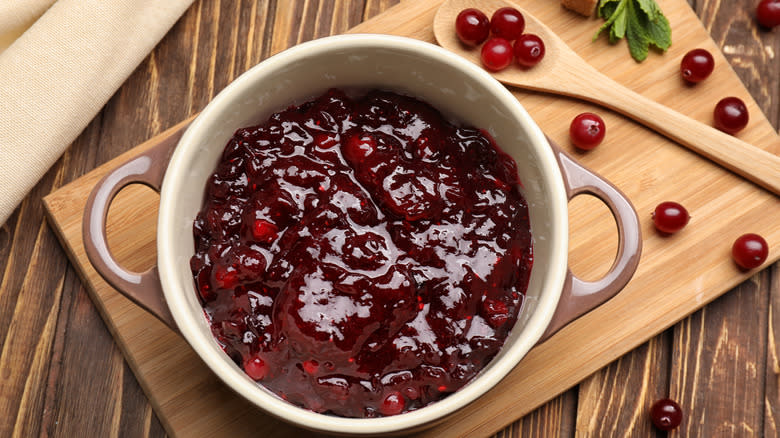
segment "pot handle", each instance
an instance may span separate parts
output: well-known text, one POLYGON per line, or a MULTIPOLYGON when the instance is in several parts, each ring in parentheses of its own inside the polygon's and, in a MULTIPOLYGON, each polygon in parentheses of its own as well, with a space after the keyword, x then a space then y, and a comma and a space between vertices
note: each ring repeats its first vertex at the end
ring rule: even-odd
POLYGON ((592 282, 583 280, 574 275, 569 268, 567 272, 560 300, 551 321, 539 342, 543 342, 569 323, 600 305, 617 294, 630 280, 637 268, 640 258, 642 244, 639 220, 636 212, 629 200, 621 191, 597 174, 581 165, 548 139, 562 172, 569 201, 580 194, 591 194, 606 204, 616 220, 619 240, 616 258, 609 271, 600 279, 592 282))
POLYGON ((175 322, 165 300, 156 265, 143 273, 129 271, 118 263, 108 247, 106 231, 106 221, 111 202, 120 190, 130 184, 144 184, 159 193, 164 175, 171 155, 187 124, 172 128, 162 135, 167 135, 161 142, 106 174, 93 189, 86 203, 82 223, 82 236, 86 253, 94 269, 112 286, 125 296, 151 313, 172 329, 177 330, 175 322))

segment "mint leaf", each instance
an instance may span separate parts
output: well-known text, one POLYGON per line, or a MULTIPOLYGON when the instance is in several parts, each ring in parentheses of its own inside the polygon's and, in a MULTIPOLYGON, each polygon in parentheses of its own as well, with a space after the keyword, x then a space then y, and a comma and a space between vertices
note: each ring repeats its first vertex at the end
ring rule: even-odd
POLYGON ((612 16, 619 4, 623 2, 622 0, 602 0, 599 5, 599 16, 606 19, 612 16))
POLYGON ((603 30, 609 29, 609 39, 612 44, 625 37, 627 41, 631 55, 636 61, 640 62, 646 59, 651 45, 665 51, 671 46, 671 29, 669 24, 655 0, 600 0, 598 10, 600 16, 606 20, 593 37, 594 42, 603 30))
POLYGON ((637 0, 637 4, 646 15, 651 22, 656 20, 658 15, 662 15, 661 11, 657 4, 654 0, 637 0))
POLYGON ((614 44, 620 39, 624 37, 626 32, 627 24, 627 14, 623 13, 618 16, 614 21, 611 28, 610 35, 610 42, 614 44))
POLYGON ((644 26, 643 19, 646 21, 646 16, 641 16, 641 17, 634 13, 629 15, 627 29, 627 37, 626 37, 631 55, 638 62, 644 61, 648 55, 650 42, 650 36, 644 26))
MULTIPOLYGON (((606 19, 606 22, 601 26, 593 37, 593 42, 597 39, 601 31, 611 26, 613 22, 620 19, 624 21, 625 7, 629 0, 602 0, 600 8, 600 13, 609 14, 601 16, 606 19)), ((610 35, 610 40, 613 44, 615 41, 612 35, 610 35)))
POLYGON ((660 14, 655 21, 649 23, 648 32, 653 44, 658 48, 665 51, 670 47, 672 42, 670 25, 666 17, 660 14))

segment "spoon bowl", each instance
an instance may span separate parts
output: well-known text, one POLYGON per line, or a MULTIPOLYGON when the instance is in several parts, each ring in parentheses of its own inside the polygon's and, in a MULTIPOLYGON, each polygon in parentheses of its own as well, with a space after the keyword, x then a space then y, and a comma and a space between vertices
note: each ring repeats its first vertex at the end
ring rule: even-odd
POLYGON ((478 8, 490 16, 494 11, 505 6, 514 7, 524 15, 526 25, 525 32, 538 35, 545 44, 546 54, 539 64, 526 70, 514 65, 491 74, 505 85, 536 91, 551 93, 584 100, 618 112, 663 135, 776 194, 780 196, 780 157, 766 151, 666 107, 631 90, 599 72, 580 57, 560 38, 542 22, 521 7, 503 0, 446 0, 437 11, 433 25, 434 34, 439 45, 462 56, 481 66, 480 53, 478 49, 465 46, 457 37, 454 24, 459 12, 467 8, 478 8))

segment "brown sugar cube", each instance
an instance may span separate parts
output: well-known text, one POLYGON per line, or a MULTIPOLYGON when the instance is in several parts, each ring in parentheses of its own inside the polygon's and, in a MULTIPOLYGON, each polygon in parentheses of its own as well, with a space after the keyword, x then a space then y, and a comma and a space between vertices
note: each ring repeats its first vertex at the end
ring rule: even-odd
POLYGON ((561 0, 562 5, 568 9, 569 9, 587 17, 590 17, 594 15, 595 9, 598 3, 598 0, 561 0))

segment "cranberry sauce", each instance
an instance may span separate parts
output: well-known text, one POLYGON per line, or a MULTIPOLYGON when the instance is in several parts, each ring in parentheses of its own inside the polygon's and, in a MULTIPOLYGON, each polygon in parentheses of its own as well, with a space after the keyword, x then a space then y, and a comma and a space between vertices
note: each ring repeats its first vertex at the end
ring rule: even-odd
POLYGON ((265 124, 239 129, 224 150, 223 157, 207 184, 205 202, 194 223, 195 253, 190 264, 212 332, 226 353, 254 379, 281 397, 311 410, 348 417, 370 417, 392 415, 415 409, 442 398, 466 384, 499 351, 521 308, 532 264, 532 247, 527 205, 517 189, 518 179, 515 162, 496 147, 491 137, 477 129, 452 126, 436 109, 416 99, 378 90, 353 100, 340 90, 330 90, 321 97, 272 115, 265 124))

